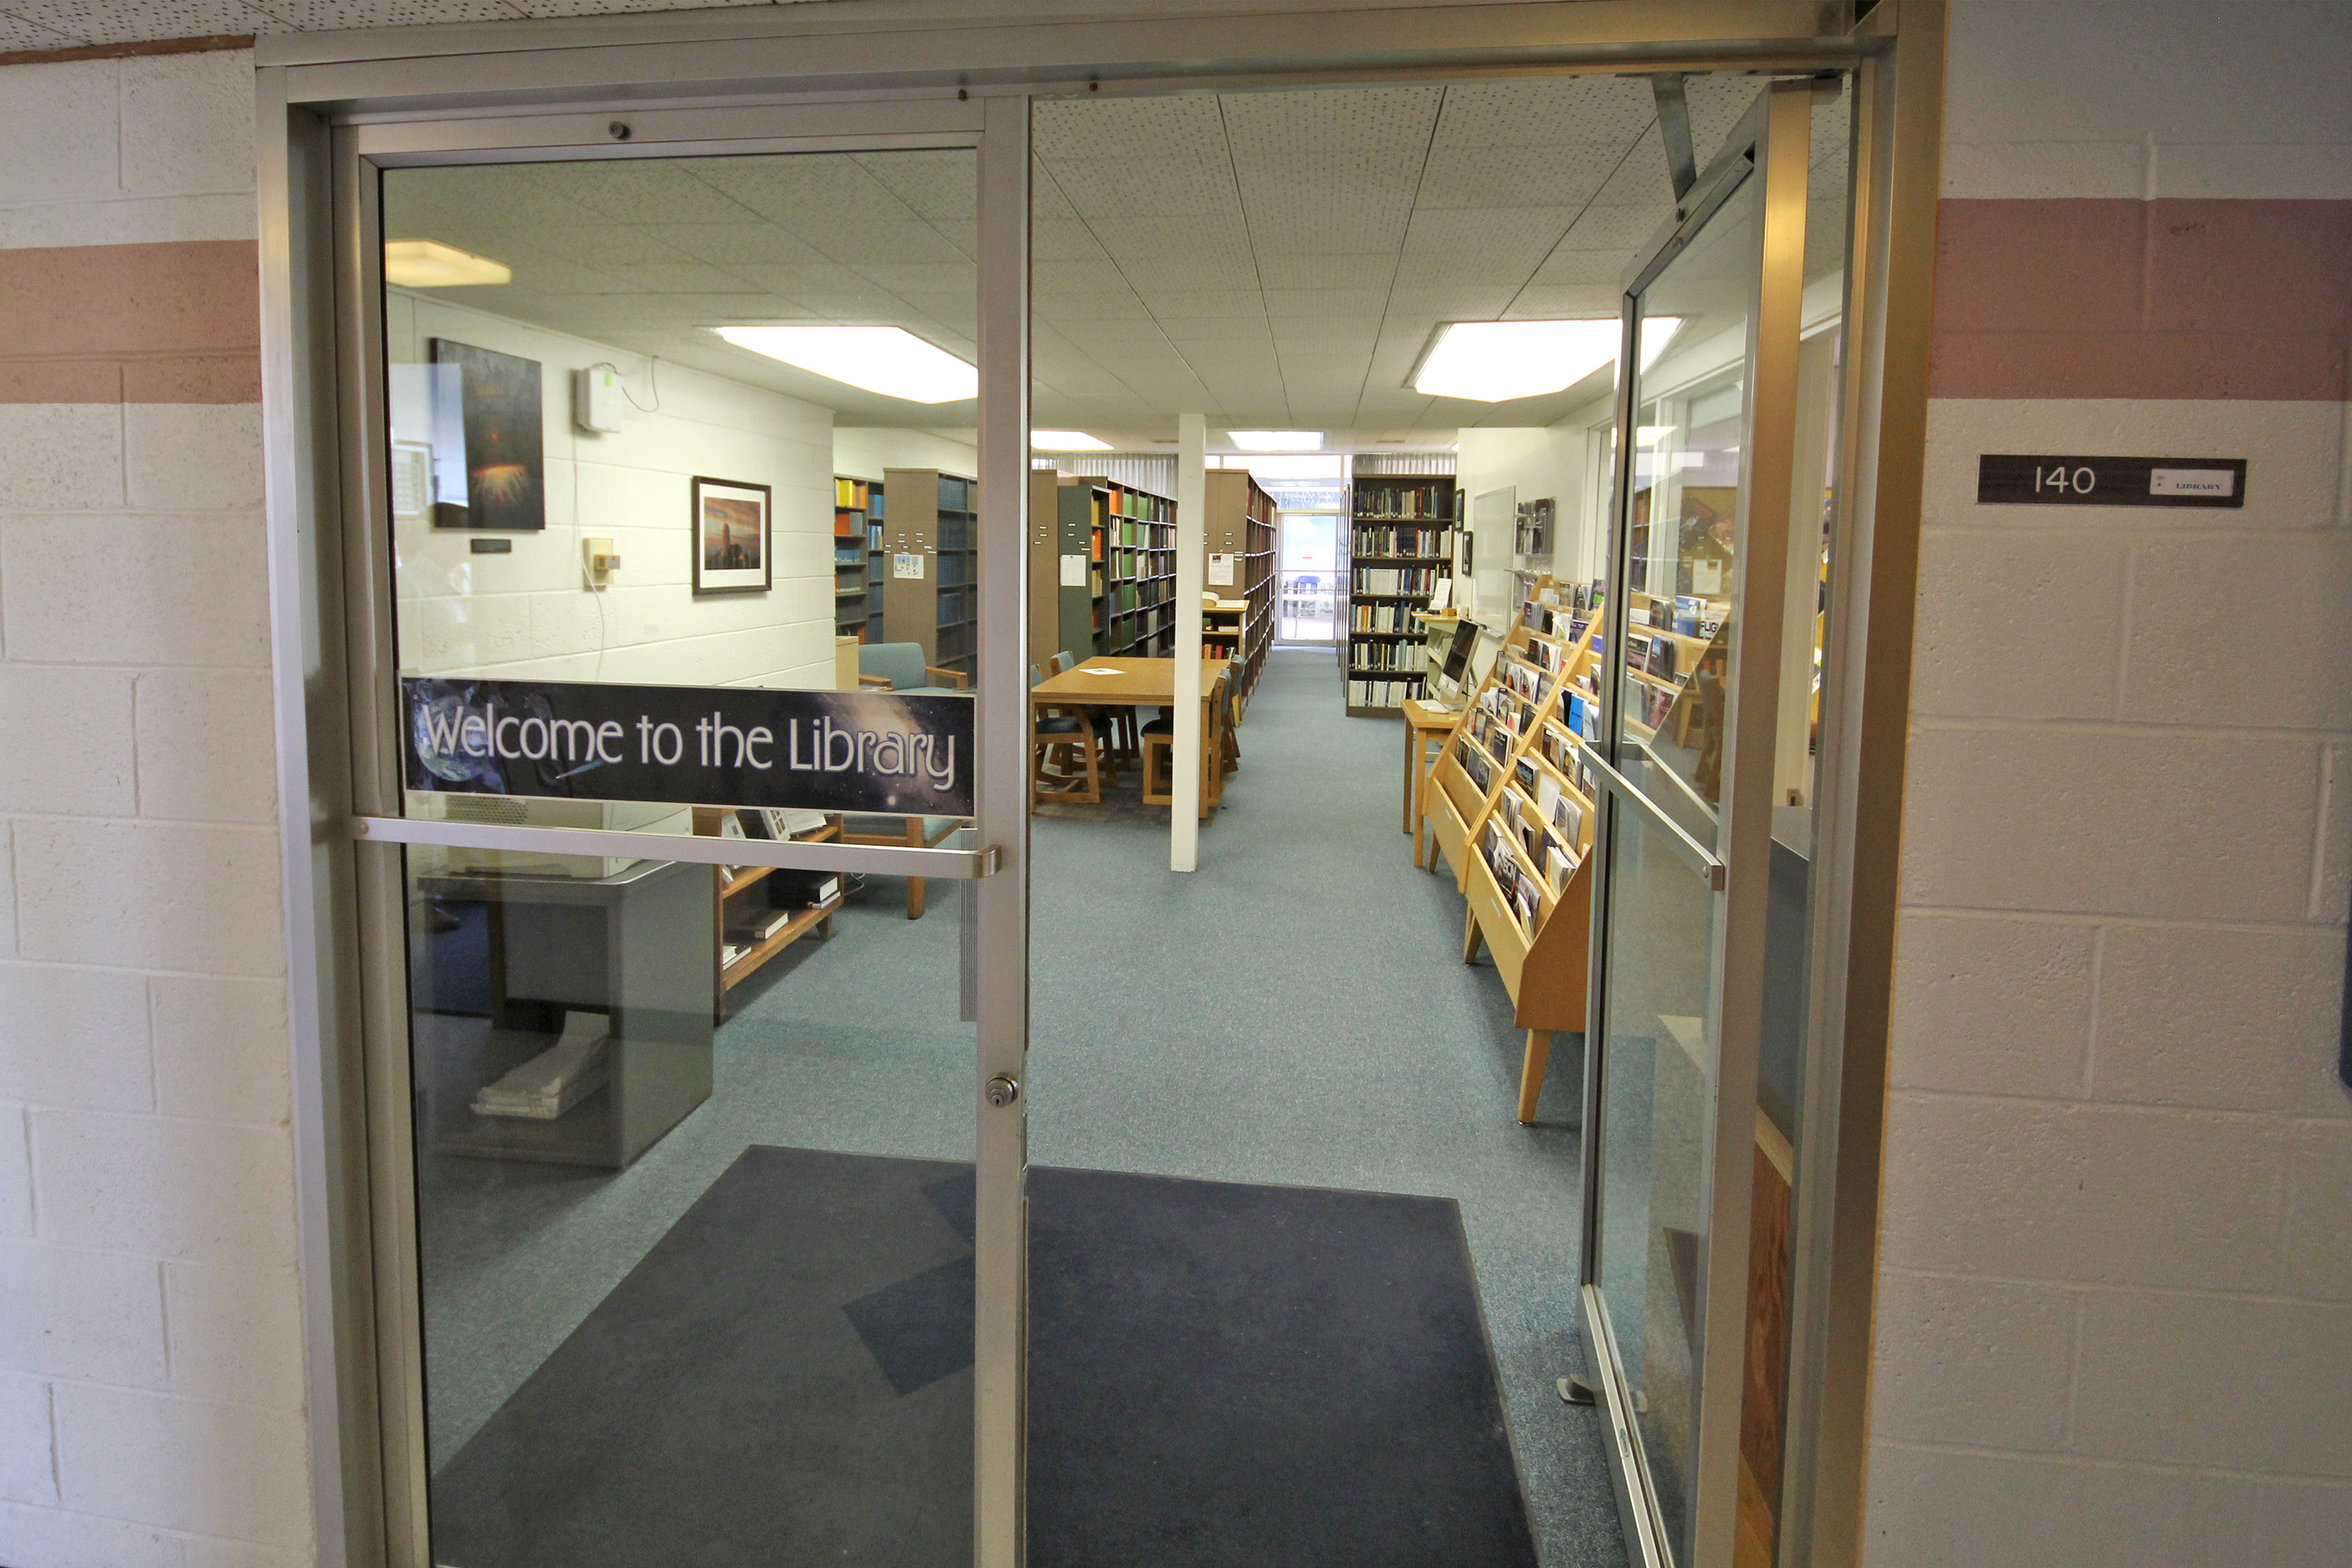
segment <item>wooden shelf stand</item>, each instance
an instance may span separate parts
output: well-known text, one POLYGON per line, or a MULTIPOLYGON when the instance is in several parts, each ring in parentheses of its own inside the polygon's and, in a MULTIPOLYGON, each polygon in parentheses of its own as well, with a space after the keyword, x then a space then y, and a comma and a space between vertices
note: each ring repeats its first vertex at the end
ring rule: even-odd
POLYGON ((1466 900, 1463 962, 1473 963, 1482 945, 1491 954, 1515 1005, 1515 1022, 1528 1032, 1517 1115, 1521 1123, 1532 1123, 1553 1032, 1584 1029, 1591 899, 1590 855, 1596 816, 1595 784, 1583 758, 1587 702, 1598 702, 1600 616, 1596 609, 1570 609, 1548 576, 1538 578, 1433 773, 1423 797, 1423 818, 1466 900))

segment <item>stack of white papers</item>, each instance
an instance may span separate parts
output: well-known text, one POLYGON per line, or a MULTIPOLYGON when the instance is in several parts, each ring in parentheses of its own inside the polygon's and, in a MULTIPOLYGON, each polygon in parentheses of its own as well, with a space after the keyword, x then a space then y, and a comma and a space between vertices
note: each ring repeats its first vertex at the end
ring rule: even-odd
POLYGON ((607 1037, 611 1020, 604 1015, 567 1011, 563 1034, 556 1046, 530 1059, 478 1092, 471 1105, 476 1114, 541 1120, 556 1120, 605 1084, 607 1077, 607 1037))

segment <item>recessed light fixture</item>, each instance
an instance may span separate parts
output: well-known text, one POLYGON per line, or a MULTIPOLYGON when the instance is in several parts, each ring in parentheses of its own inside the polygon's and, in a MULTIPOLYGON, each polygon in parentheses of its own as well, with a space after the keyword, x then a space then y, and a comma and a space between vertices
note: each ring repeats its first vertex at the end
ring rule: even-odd
POLYGON ((1234 446, 1247 451, 1317 451, 1322 448, 1324 437, 1321 431, 1277 430, 1229 430, 1228 435, 1234 446))
POLYGON ((509 283, 513 274, 508 266, 431 239, 388 240, 383 247, 385 281, 397 286, 420 289, 509 283))
POLYGON ((727 342, 834 380, 887 396, 930 405, 970 399, 977 395, 978 381, 976 367, 898 326, 727 326, 715 329, 727 342))
MULTIPOLYGON (((1622 329, 1619 319, 1454 322, 1444 325, 1411 378, 1410 386, 1423 395, 1493 403, 1561 392, 1614 361, 1622 329)), ((1653 317, 1644 321, 1642 338, 1643 369, 1652 363, 1682 323, 1678 318, 1653 317)))
POLYGON ((1031 444, 1033 450, 1067 452, 1112 450, 1111 445, 1083 432, 1068 430, 1032 429, 1031 444))

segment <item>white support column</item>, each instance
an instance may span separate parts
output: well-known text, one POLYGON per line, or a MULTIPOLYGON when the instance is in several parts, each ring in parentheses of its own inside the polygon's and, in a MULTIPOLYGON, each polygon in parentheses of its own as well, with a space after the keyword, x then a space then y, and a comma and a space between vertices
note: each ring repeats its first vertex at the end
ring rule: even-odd
POLYGON ((1171 751, 1172 788, 1171 870, 1189 873, 1196 868, 1202 779, 1202 616, 1201 599, 1204 572, 1205 526, 1205 416, 1196 413, 1180 414, 1177 461, 1176 515, 1174 731, 1171 751))

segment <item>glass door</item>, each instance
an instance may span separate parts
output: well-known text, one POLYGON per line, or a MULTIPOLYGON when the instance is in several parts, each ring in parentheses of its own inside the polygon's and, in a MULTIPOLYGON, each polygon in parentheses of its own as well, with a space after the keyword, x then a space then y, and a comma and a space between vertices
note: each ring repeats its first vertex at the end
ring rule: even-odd
POLYGON ((1338 539, 1342 518, 1338 514, 1285 510, 1278 513, 1278 553, 1276 638, 1284 644, 1328 645, 1338 641, 1337 607, 1342 601, 1338 539))
POLYGON ((1021 615, 1019 200, 983 225, 979 127, 962 135, 730 155, 446 162, 361 137, 349 164, 357 467, 369 491, 363 554, 384 639, 363 707, 380 770, 357 824, 391 990, 377 1035, 387 1364, 406 1561, 485 1567, 647 1562, 1012 1562, 1018 1555, 1019 1081, 1026 889, 1025 842, 1021 615), (1013 273, 983 266, 983 233, 1012 236, 1013 273), (1016 391, 1009 420, 982 406, 990 374, 1016 391))
POLYGON ((1769 1562, 1774 1550, 1788 1247, 1789 1100, 1765 1088, 1799 1026, 1807 839, 1787 818, 1810 797, 1810 725, 1782 723, 1781 707, 1809 708, 1825 466, 1798 459, 1819 440, 1826 402, 1800 369, 1819 361, 1805 338, 1832 344, 1843 280, 1843 220, 1822 215, 1808 233, 1812 164, 1843 168, 1838 94, 1817 83, 1769 88, 1680 207, 1680 221, 1628 275, 1618 428, 1635 435, 1617 447, 1601 731, 1587 753, 1605 794, 1598 834, 1588 1087, 1583 1312, 1631 1552, 1643 1565, 1769 1562))

